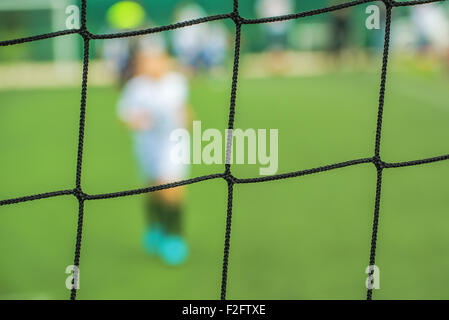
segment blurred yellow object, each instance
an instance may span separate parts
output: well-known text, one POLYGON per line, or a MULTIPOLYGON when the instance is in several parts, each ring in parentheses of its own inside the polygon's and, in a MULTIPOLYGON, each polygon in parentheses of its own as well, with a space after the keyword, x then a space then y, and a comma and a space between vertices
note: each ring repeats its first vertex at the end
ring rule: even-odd
POLYGON ((107 20, 110 25, 114 28, 119 29, 127 29, 136 28, 142 25, 145 19, 146 14, 144 8, 139 4, 133 1, 120 1, 109 8, 107 12, 107 20))

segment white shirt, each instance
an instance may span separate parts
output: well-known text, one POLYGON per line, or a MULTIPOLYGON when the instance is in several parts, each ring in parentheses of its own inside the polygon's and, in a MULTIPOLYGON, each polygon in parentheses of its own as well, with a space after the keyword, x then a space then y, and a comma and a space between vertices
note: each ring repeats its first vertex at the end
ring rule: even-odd
POLYGON ((184 126, 184 109, 186 105, 188 93, 188 88, 186 79, 179 73, 172 72, 159 79, 155 79, 145 76, 138 76, 133 78, 126 84, 118 104, 118 116, 124 120, 134 113, 147 113, 151 118, 152 125, 151 132, 166 132, 184 126))

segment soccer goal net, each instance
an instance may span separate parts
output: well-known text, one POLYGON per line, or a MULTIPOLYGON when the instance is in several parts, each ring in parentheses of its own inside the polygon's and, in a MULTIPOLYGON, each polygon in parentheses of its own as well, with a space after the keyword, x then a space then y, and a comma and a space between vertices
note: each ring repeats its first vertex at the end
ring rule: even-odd
MULTIPOLYGON (((220 295, 222 300, 226 299, 232 220, 234 185, 239 184, 251 184, 283 179, 289 179, 361 164, 371 163, 377 174, 371 240, 371 246, 369 254, 369 274, 372 279, 374 270, 379 222, 383 170, 427 164, 449 159, 449 154, 431 158, 397 163, 388 163, 382 160, 380 155, 381 145, 382 124, 389 55, 390 33, 393 12, 395 8, 399 7, 420 5, 445 0, 425 0, 405 1, 383 0, 386 10, 386 22, 380 84, 379 99, 376 132, 373 142, 375 152, 371 157, 352 160, 304 170, 269 176, 242 179, 232 175, 231 164, 226 164, 223 172, 201 176, 186 180, 138 189, 101 194, 87 194, 83 191, 82 182, 83 154, 84 146, 86 114, 86 101, 88 81, 89 59, 90 46, 93 41, 100 39, 110 39, 152 34, 218 20, 233 20, 235 27, 235 40, 232 82, 229 107, 228 129, 233 130, 235 117, 241 36, 242 25, 270 23, 304 18, 340 10, 376 1, 368 0, 358 0, 318 9, 281 16, 253 19, 246 19, 239 14, 239 0, 233 0, 233 11, 226 14, 215 15, 142 30, 130 31, 108 34, 94 34, 89 31, 86 24, 87 0, 81 0, 81 21, 79 29, 64 30, 29 37, 0 41, 0 46, 7 46, 18 45, 29 42, 61 37, 72 34, 80 34, 83 39, 83 66, 78 137, 78 147, 75 185, 73 189, 61 190, 9 199, 1 200, 0 206, 12 205, 23 202, 47 198, 72 195, 78 200, 78 220, 74 259, 75 272, 70 298, 75 300, 77 293, 76 286, 80 261, 83 230, 84 206, 86 201, 123 197, 153 192, 214 179, 224 179, 227 183, 227 201, 225 235, 222 268, 221 290, 220 295)), ((368 300, 372 299, 373 288, 369 284, 366 296, 368 300)), ((228 157, 232 149, 232 139, 228 139, 228 144, 226 150, 228 157)), ((54 3, 50 1, 29 0, 33 3, 54 3)), ((0 5, 0 10, 5 10, 5 6, 0 5)))

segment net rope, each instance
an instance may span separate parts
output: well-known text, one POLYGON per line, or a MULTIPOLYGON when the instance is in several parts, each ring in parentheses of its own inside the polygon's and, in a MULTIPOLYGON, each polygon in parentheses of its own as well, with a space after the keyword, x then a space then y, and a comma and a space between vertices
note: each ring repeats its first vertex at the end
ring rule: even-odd
MULTIPOLYGON (((84 207, 85 201, 116 198, 141 194, 197 183, 208 180, 223 179, 227 182, 227 203, 225 236, 223 256, 220 298, 225 301, 227 294, 227 288, 232 219, 234 184, 258 183, 304 176, 361 164, 372 163, 377 171, 376 189, 369 260, 369 277, 372 283, 374 270, 378 234, 382 179, 382 174, 385 169, 413 166, 437 162, 449 159, 449 154, 436 157, 396 163, 389 163, 382 161, 380 154, 383 113, 385 97, 391 28, 392 12, 395 7, 411 6, 445 1, 447 0, 427 0, 405 1, 381 0, 386 7, 386 21, 376 132, 374 145, 375 149, 373 157, 352 160, 295 172, 252 178, 239 179, 232 174, 230 163, 225 163, 225 172, 201 176, 189 179, 166 184, 112 193, 96 194, 87 194, 82 191, 82 172, 85 131, 90 41, 98 39, 109 39, 131 37, 167 31, 218 20, 231 19, 235 25, 234 59, 229 112, 228 129, 232 132, 234 125, 237 91, 241 35, 241 25, 269 23, 303 18, 327 13, 368 3, 379 2, 375 0, 363 0, 351 1, 341 4, 303 12, 279 16, 254 19, 243 18, 239 13, 239 0, 233 0, 233 11, 226 14, 215 15, 141 30, 104 34, 91 34, 87 27, 87 0, 81 0, 81 7, 80 28, 60 31, 4 41, 0 41, 0 47, 15 45, 73 34, 79 34, 83 39, 83 65, 79 124, 75 188, 31 195, 15 198, 0 201, 0 206, 10 205, 30 201, 67 195, 73 195, 78 201, 78 216, 74 260, 74 271, 70 299, 75 301, 77 294, 76 284, 78 278, 83 230, 84 207)), ((228 139, 226 150, 226 159, 230 154, 232 147, 232 139, 228 139)), ((373 287, 368 285, 366 299, 371 301, 373 293, 373 287)))

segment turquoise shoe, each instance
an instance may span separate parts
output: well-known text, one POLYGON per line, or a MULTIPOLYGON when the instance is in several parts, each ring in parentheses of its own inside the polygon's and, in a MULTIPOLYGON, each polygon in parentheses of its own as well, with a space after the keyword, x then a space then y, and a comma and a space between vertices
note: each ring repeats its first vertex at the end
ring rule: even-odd
POLYGON ((186 262, 188 255, 188 248, 187 244, 183 238, 179 236, 165 236, 161 245, 159 254, 165 263, 172 266, 177 266, 182 264, 186 262))
POLYGON ((162 228, 158 226, 150 226, 144 234, 143 239, 143 246, 146 252, 153 255, 160 253, 162 242, 163 244, 164 237, 164 233, 162 228))

